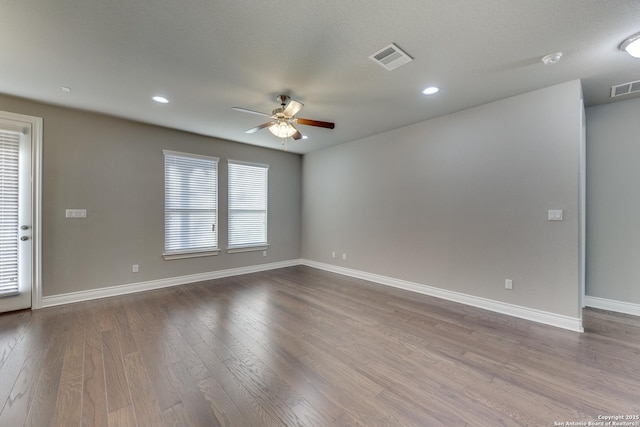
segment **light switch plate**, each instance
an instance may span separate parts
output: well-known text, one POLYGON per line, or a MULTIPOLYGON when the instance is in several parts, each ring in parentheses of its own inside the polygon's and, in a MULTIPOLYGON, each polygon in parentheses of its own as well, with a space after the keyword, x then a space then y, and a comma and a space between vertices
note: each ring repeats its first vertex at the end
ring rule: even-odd
POLYGON ((548 220, 551 221, 562 221, 563 219, 563 210, 549 210, 548 213, 548 220))
POLYGON ((87 216, 87 210, 85 209, 66 209, 66 210, 65 214, 66 218, 86 218, 87 216))

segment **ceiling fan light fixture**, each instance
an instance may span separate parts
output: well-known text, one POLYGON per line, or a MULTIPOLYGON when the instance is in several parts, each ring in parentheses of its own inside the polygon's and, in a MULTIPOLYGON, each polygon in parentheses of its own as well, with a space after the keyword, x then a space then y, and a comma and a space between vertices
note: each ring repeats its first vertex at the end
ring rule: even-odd
POLYGON ((280 122, 273 125, 268 128, 271 133, 275 136, 282 138, 288 138, 294 135, 297 131, 293 126, 285 121, 280 122))
POLYGON ((619 49, 626 52, 630 55, 636 58, 640 58, 640 33, 636 33, 626 39, 620 44, 619 49))

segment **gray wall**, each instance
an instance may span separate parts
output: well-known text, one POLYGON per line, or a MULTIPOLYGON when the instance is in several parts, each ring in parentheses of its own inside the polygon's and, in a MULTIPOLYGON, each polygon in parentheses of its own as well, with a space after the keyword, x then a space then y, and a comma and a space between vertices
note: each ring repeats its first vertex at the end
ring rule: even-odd
POLYGON ((640 275, 640 165, 640 98, 587 108, 586 112, 587 134, 587 269, 586 273, 587 295, 630 303, 640 304, 640 287, 637 282, 640 275))
POLYGON ((0 110, 43 117, 43 210, 42 214, 43 272, 43 295, 48 296, 118 285, 300 258, 301 156, 187 133, 87 112, 53 106, 0 95, 0 110), (162 257, 164 242, 164 179, 163 149, 215 156, 219 157, 219 244, 222 249, 226 248, 227 167, 226 160, 231 159, 269 164, 269 248, 267 258, 260 252, 226 254, 223 250, 219 256, 166 261, 162 257), (66 208, 87 208, 88 219, 65 219, 66 208), (140 264, 140 273, 132 273, 132 264, 140 264))
POLYGON ((578 206, 581 91, 579 80, 496 102, 306 155, 303 159, 303 180, 302 257, 309 259, 568 316, 579 317, 579 239, 578 206), (564 222, 549 222, 547 218, 548 209, 564 209, 564 222), (504 290, 504 278, 514 279, 514 290, 504 290), (347 253, 346 262, 339 257, 347 253))

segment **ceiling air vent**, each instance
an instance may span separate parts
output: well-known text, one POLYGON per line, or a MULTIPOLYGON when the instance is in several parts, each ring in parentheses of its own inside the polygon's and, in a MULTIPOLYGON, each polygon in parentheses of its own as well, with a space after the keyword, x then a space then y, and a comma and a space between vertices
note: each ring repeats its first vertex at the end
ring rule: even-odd
POLYGON ((368 57, 389 71, 393 70, 413 60, 413 58, 399 48, 399 47, 392 43, 368 57))
POLYGON ((637 81, 629 82, 611 87, 611 97, 616 97, 629 94, 640 92, 640 80, 637 81))

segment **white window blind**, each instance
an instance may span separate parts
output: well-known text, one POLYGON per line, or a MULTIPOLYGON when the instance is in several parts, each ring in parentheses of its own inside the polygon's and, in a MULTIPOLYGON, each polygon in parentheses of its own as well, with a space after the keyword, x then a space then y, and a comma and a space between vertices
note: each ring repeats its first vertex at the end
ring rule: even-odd
POLYGON ((180 153, 164 150, 165 164, 165 256, 171 255, 200 252, 216 251, 218 246, 217 231, 217 173, 218 159, 214 157, 203 156, 180 153))
POLYGON ((0 297, 18 294, 18 233, 19 183, 19 150, 20 136, 17 132, 0 131, 0 297))
POLYGON ((228 238, 229 248, 260 246, 267 244, 267 225, 268 165, 263 165, 239 162, 229 160, 228 165, 228 238))

